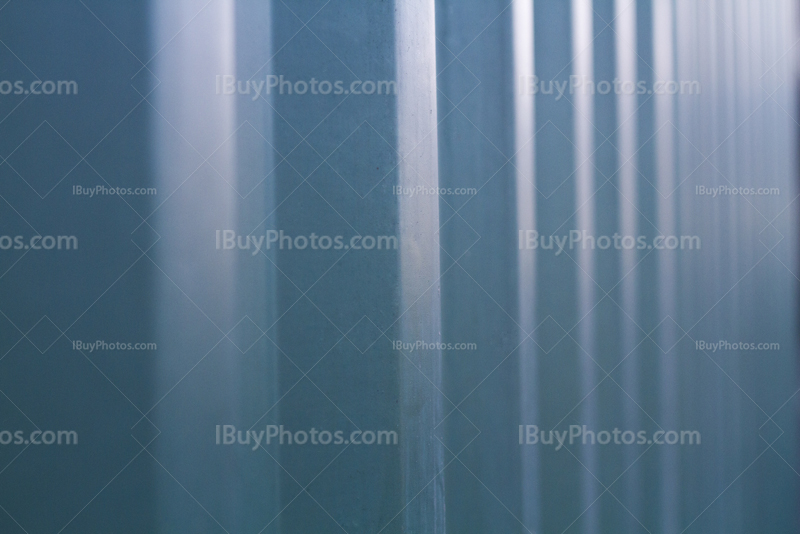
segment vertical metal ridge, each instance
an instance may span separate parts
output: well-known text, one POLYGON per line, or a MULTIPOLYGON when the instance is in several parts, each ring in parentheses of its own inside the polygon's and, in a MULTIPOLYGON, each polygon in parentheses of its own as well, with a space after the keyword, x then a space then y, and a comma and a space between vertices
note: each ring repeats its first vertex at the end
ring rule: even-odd
MULTIPOLYGON (((396 20, 397 118, 399 165, 399 186, 412 188, 419 184, 438 188, 438 150, 436 70, 435 0, 397 0, 395 14, 396 20)), ((444 448, 432 433, 442 419, 442 353, 437 349, 416 362, 428 380, 420 376, 420 371, 406 362, 401 363, 400 380, 404 499, 411 504, 403 511, 405 532, 440 534, 445 532, 444 448), (417 495, 427 485, 425 494, 417 495)), ((439 244, 439 211, 438 196, 432 195, 399 196, 400 258, 400 303, 403 314, 399 325, 404 339, 441 342, 441 306, 439 244)))

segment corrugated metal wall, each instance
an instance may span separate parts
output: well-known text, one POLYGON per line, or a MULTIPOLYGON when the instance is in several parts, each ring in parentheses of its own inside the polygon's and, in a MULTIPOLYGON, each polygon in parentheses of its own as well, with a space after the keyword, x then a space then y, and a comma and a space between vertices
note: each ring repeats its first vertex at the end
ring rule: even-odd
POLYGON ((464 420, 475 425, 471 442, 447 469, 448 524, 457 531, 632 532, 704 532, 795 531, 797 506, 796 235, 796 7, 787 2, 578 1, 483 3, 480 8, 438 1, 441 177, 444 186, 477 186, 474 198, 447 197, 441 200, 443 254, 453 266, 443 277, 444 339, 482 341, 476 354, 445 353, 445 379, 459 408, 447 417, 454 449, 460 450, 464 420), (539 428, 514 455, 497 436, 512 418, 539 428), (611 432, 609 445, 583 445, 584 430, 611 432), (778 343, 779 349, 737 351, 737 343, 778 343), (645 443, 623 444, 625 431, 645 431, 645 443), (565 446, 542 444, 552 430, 567 435, 565 446), (471 245, 458 259, 449 249, 459 242, 471 245), (676 435, 656 433, 677 431, 677 445, 652 443, 676 435), (691 431, 698 431, 702 444, 688 445, 691 431), (773 189, 744 195, 736 188, 773 189), (518 243, 512 243, 509 227, 519 230, 518 243), (570 428, 579 433, 570 447, 570 428))
POLYGON ((792 0, 385 0, 171 1, 49 4, 10 0, 0 13, 0 532, 129 532, 614 533, 798 532, 799 468, 797 353, 798 309, 798 7, 792 0), (6 442, 6 432, 75 429, 81 442, 71 449, 6 442), (6 94, 5 80, 77 79, 79 95, 6 94), (3 239, 15 236, 77 234, 79 250, 16 250, 3 239), (132 356, 75 349, 75 340, 156 342, 158 349, 132 356), (73 186, 156 187, 150 197, 78 198, 73 186), (393 435, 397 443, 368 444, 356 437, 393 435), (322 442, 322 430, 348 437, 344 442, 322 442), (348 246, 330 247, 336 235, 348 246))

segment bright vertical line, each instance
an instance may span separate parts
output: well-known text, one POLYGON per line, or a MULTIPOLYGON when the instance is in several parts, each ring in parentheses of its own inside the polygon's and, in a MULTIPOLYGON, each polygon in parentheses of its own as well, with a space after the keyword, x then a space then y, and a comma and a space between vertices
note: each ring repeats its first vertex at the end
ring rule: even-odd
MULTIPOLYGON (((401 160, 398 165, 398 185, 412 188, 421 183, 438 187, 438 155, 435 0, 403 0, 396 3, 395 16, 395 35, 397 94, 397 145, 401 160)), ((444 452, 438 441, 429 436, 429 431, 441 422, 443 414, 441 392, 442 382, 442 352, 437 350, 418 368, 401 363, 401 434, 405 438, 402 447, 403 491, 406 502, 414 502, 420 489, 430 482, 431 502, 419 502, 404 509, 404 529, 408 532, 426 532, 437 534, 445 532, 444 452), (432 392, 427 381, 433 384, 437 392, 432 392), (422 383, 420 369, 427 380, 422 383)), ((440 283, 439 208, 438 197, 430 195, 403 196, 398 201, 400 241, 400 303, 404 313, 399 321, 403 339, 428 339, 441 340, 441 288, 440 283)))
MULTIPOLYGON (((573 75, 586 82, 574 94, 574 117, 576 200, 576 211, 577 229, 594 236, 594 165, 593 161, 594 143, 594 126, 592 120, 594 115, 593 54, 593 13, 592 0, 572 0, 572 27, 573 75)), ((595 357, 595 325, 591 313, 595 300, 594 282, 592 278, 594 273, 594 255, 592 249, 580 247, 577 251, 578 317, 580 322, 578 326, 578 343, 582 349, 577 356, 580 362, 581 384, 580 396, 584 398, 597 384, 595 357)), ((599 532, 599 506, 591 504, 598 498, 597 482, 593 476, 598 470, 596 449, 592 447, 583 447, 581 451, 581 461, 587 469, 582 472, 582 498, 584 508, 588 507, 585 517, 586 532, 599 532)), ((597 393, 586 398, 582 405, 582 421, 590 427, 595 427, 597 420, 597 393)))
MULTIPOLYGON (((533 230, 535 226, 535 177, 534 160, 535 156, 534 129, 534 95, 527 88, 526 81, 531 80, 534 74, 533 5, 531 0, 516 0, 512 6, 515 92, 515 153, 517 221, 519 230, 533 230)), ((528 334, 533 328, 534 259, 533 252, 526 254, 520 252, 520 292, 531 300, 521 299, 520 306, 520 321, 528 334)))
MULTIPOLYGON (((516 190, 517 226, 520 232, 535 229, 536 198, 535 193, 535 149, 534 132, 535 118, 534 95, 527 88, 526 80, 532 80, 534 73, 534 21, 533 0, 515 0, 512 7, 512 20, 515 94, 514 98, 516 190)), ((525 425, 538 421, 537 383, 538 377, 535 346, 527 337, 535 329, 535 250, 521 248, 518 252, 518 296, 520 335, 520 416, 525 425)), ((523 522, 529 529, 538 530, 540 523, 539 459, 536 448, 528 447, 522 449, 522 480, 523 522)))
MULTIPOLYGON (((162 243, 154 251, 154 261, 167 276, 158 275, 157 303, 158 347, 166 356, 158 360, 156 381, 160 391, 173 387, 176 364, 195 360, 209 350, 197 335, 196 312, 186 308, 181 300, 175 301, 176 284, 204 310, 221 329, 230 328, 235 322, 236 261, 232 255, 222 255, 197 244, 213 243, 215 230, 222 228, 233 228, 237 217, 236 193, 223 179, 207 180, 201 188, 196 183, 208 169, 200 168, 195 175, 187 176, 197 165, 198 151, 204 157, 215 156, 215 168, 224 176, 236 176, 235 143, 226 141, 235 131, 235 100, 216 95, 214 89, 215 75, 235 73, 235 5, 233 1, 211 3, 206 7, 202 0, 153 1, 153 40, 155 50, 164 48, 153 61, 152 69, 160 84, 149 99, 160 113, 152 112, 155 170, 158 191, 177 191, 156 213, 152 220, 162 243), (181 28, 191 19, 191 25, 181 28)), ((194 474, 184 483, 196 487, 208 483, 207 475, 192 468, 210 462, 204 447, 187 447, 178 429, 187 424, 186 418, 179 414, 157 411, 155 425, 166 430, 154 444, 157 456, 175 458, 172 468, 194 474)), ((223 402, 228 414, 236 415, 239 366, 230 365, 223 376, 216 377, 213 391, 201 390, 187 394, 194 404, 194 424, 211 424, 211 418, 223 402)), ((158 521, 163 526, 184 522, 172 483, 165 480, 158 488, 158 521)), ((237 510, 244 489, 242 481, 232 471, 214 482, 228 490, 224 507, 237 510)), ((232 530, 241 530, 241 523, 233 523, 232 530)))
MULTIPOLYGON (((623 87, 618 95, 617 110, 618 140, 617 144, 620 162, 620 193, 623 197, 620 204, 620 227, 624 234, 634 235, 636 227, 636 172, 633 159, 636 151, 636 118, 637 100, 635 89, 637 71, 636 66, 636 4, 628 0, 615 0, 616 66, 617 77, 623 82, 630 81, 631 89, 629 95, 623 87)), ((626 273, 635 263, 635 253, 633 254, 623 254, 623 265, 626 273)))
MULTIPOLYGON (((616 76, 621 82, 621 90, 617 97, 617 146, 619 154, 619 228, 622 236, 637 236, 637 173, 635 165, 637 130, 637 106, 636 83, 637 73, 636 2, 629 0, 615 0, 616 76)), ((634 352, 636 344, 636 326, 632 321, 638 321, 637 302, 638 279, 636 270, 637 250, 622 249, 620 266, 622 281, 620 286, 623 315, 621 323, 621 356, 628 358, 623 370, 623 388, 631 396, 639 399, 639 361, 634 352)), ((632 515, 641 517, 641 495, 639 471, 634 450, 625 449, 625 466, 631 465, 626 482, 626 492, 632 515)), ((632 402, 624 402, 624 417, 626 428, 639 428, 638 407, 632 402)))

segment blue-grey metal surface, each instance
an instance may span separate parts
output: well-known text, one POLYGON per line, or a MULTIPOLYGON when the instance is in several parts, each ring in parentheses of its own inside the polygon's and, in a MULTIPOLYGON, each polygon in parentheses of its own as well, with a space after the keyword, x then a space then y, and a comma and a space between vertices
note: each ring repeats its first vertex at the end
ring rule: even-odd
POLYGON ((797 339, 798 7, 790 0, 626 0, 514 1, 394 0, 213 0, 30 2, 9 0, 0 14, 0 532, 446 533, 797 532, 799 488, 797 339))

